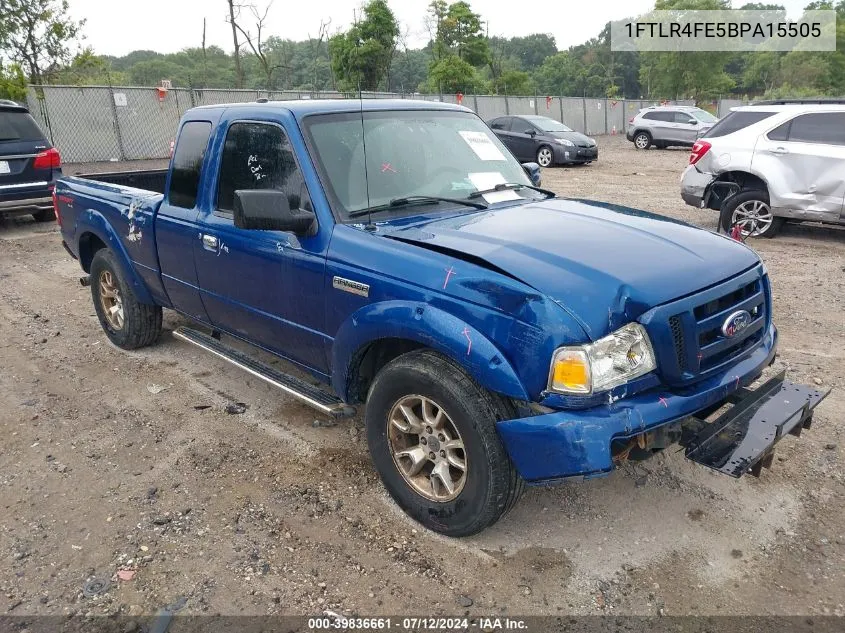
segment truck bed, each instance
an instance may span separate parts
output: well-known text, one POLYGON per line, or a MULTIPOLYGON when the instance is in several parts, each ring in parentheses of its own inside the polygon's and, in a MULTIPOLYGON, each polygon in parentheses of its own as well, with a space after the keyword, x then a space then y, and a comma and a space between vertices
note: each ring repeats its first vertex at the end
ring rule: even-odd
POLYGON ((166 169, 136 172, 99 173, 88 176, 67 176, 57 180, 56 191, 63 240, 72 254, 81 260, 84 269, 89 262, 91 240, 98 240, 122 256, 124 261, 131 262, 133 283, 137 294, 149 297, 149 292, 164 295, 160 278, 154 226, 156 215, 162 202, 166 169), (146 185, 151 188, 130 187, 129 182, 146 185))
POLYGON ((102 172, 78 175, 77 177, 90 180, 149 191, 164 194, 166 180, 168 168, 152 170, 119 171, 109 172, 102 172))

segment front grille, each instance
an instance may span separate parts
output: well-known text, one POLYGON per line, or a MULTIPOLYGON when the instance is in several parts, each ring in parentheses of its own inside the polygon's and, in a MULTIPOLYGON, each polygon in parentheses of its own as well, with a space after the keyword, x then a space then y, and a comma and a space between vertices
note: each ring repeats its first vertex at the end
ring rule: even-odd
POLYGON ((760 280, 755 280, 729 293, 698 306, 693 311, 697 328, 698 350, 697 356, 699 372, 715 368, 752 347, 762 338, 764 332, 765 312, 765 300, 760 280), (747 310, 751 315, 751 320, 745 329, 733 337, 728 338, 722 332, 722 327, 725 321, 730 315, 739 310, 747 310))
POLYGON ((767 305, 768 284, 757 268, 721 284, 655 309, 644 318, 654 343, 661 374, 668 384, 679 386, 692 383, 713 373, 754 348, 763 340, 768 323, 767 305), (732 315, 739 310, 746 310, 751 315, 745 327, 729 337, 721 329, 732 315))
POLYGON ((669 324, 679 368, 683 371, 687 371, 687 357, 681 319, 680 315, 676 315, 669 318, 669 324))

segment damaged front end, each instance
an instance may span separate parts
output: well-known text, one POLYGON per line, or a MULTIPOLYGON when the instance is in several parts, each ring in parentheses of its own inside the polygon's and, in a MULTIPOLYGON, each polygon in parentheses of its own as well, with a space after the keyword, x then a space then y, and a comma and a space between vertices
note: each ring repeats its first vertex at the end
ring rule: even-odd
POLYGON ((684 419, 632 437, 615 441, 612 449, 614 464, 642 460, 674 444, 678 444, 685 449, 685 456, 692 461, 737 479, 747 473, 759 477, 762 468, 771 468, 776 444, 788 434, 799 438, 802 431, 811 427, 815 407, 829 394, 831 390, 821 391, 786 380, 784 370, 755 389, 742 388, 729 396, 727 400, 684 419))

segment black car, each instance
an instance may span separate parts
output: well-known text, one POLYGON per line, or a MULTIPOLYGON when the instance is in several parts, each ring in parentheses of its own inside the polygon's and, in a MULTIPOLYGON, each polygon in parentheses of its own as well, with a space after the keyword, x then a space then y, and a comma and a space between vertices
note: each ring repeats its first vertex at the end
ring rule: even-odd
POLYGON ((499 117, 488 122, 488 124, 501 141, 507 146, 519 161, 535 161, 544 168, 558 164, 580 164, 592 162, 598 158, 598 149, 595 140, 573 130, 560 122, 548 117, 535 115, 521 115, 499 117))
POLYGON ((61 161, 59 153, 50 143, 26 108, 12 101, 0 100, 0 215, 31 214, 38 221, 50 221, 54 219, 52 194, 57 177, 61 175, 61 161))

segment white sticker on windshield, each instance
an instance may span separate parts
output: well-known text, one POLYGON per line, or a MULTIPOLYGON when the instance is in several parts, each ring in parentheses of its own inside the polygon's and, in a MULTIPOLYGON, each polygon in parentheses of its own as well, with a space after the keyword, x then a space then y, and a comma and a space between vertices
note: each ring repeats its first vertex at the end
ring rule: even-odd
POLYGON ((505 157, 489 136, 485 132, 465 131, 459 131, 459 133, 478 157, 480 159, 486 161, 506 161, 505 157))
MULTIPOLYGON (((505 178, 500 172, 479 172, 468 174, 468 178, 478 191, 492 189, 497 185, 507 182, 505 178)), ((514 190, 508 189, 502 191, 487 193, 482 196, 487 203, 491 204, 511 200, 518 200, 522 199, 514 190)))

